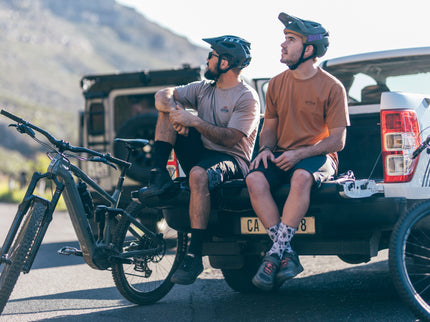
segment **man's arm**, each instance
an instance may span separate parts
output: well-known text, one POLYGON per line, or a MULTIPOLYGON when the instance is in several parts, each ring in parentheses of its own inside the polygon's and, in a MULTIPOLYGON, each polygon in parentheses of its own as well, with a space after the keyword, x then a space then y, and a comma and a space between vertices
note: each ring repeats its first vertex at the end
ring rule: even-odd
POLYGON ((208 139, 214 143, 220 145, 227 147, 232 147, 240 141, 244 136, 242 132, 236 129, 232 128, 227 128, 216 126, 203 120, 197 116, 192 114, 185 110, 176 107, 176 110, 170 112, 170 120, 173 125, 181 125, 187 127, 193 127, 200 133, 208 139))
POLYGON ((177 97, 176 91, 174 87, 169 87, 171 88, 166 88, 158 91, 155 95, 155 106, 158 111, 168 113, 175 109, 178 104, 176 101, 177 97))
POLYGON ((273 163, 274 159, 273 150, 276 146, 277 142, 277 131, 278 121, 277 117, 272 119, 265 119, 259 136, 260 137, 259 141, 260 147, 259 152, 255 159, 251 162, 250 169, 252 170, 258 167, 261 161, 263 163, 264 167, 267 168, 267 160, 271 160, 273 163))
MULTIPOLYGON (((178 96, 175 88, 171 86, 170 88, 166 88, 156 92, 155 97, 155 106, 158 111, 164 113, 169 113, 176 110, 177 106, 183 108, 181 104, 177 102, 178 96)), ((188 128, 184 126, 177 124, 173 124, 175 131, 179 134, 186 136, 188 135, 188 128)))
POLYGON ((301 160, 310 157, 318 155, 324 155, 340 151, 344 148, 346 139, 346 127, 341 127, 337 128, 329 129, 329 136, 316 144, 312 146, 309 146, 293 150, 286 151, 282 155, 275 159, 275 164, 280 168, 286 171, 291 168, 301 160))

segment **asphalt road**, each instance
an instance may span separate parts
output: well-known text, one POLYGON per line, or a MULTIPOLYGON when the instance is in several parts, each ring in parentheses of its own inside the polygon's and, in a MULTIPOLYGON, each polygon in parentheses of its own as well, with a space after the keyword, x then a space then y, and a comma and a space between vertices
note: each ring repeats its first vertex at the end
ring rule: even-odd
MULTIPOLYGON (((210 267, 206 261, 205 270, 196 282, 189 286, 175 286, 168 295, 154 305, 146 306, 136 306, 124 299, 115 288, 110 272, 93 270, 84 263, 82 258, 57 255, 56 251, 65 245, 78 246, 67 213, 57 212, 30 273, 20 277, 0 319, 0 321, 88 321, 95 322, 140 320, 141 321, 417 321, 400 300, 392 284, 387 263, 387 252, 383 252, 367 264, 353 265, 344 263, 335 256, 302 256, 301 261, 305 271, 296 278, 286 283, 277 293, 240 294, 230 289, 223 279, 221 271, 210 267)), ((16 205, 0 204, 0 241, 2 242, 16 209, 16 205)))

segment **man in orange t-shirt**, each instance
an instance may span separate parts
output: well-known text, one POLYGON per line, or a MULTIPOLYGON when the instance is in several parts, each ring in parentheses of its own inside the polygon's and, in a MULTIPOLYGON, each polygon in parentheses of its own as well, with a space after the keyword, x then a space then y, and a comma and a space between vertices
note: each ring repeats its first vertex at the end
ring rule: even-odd
POLYGON ((328 32, 318 23, 301 19, 282 13, 278 17, 284 25, 285 41, 281 44, 282 50, 281 62, 286 64, 289 69, 271 79, 266 96, 266 107, 264 124, 260 136, 260 151, 249 167, 251 171, 246 179, 252 205, 255 212, 261 220, 273 242, 252 282, 258 287, 264 290, 270 290, 303 271, 297 255, 291 248, 290 242, 309 206, 311 189, 336 174, 338 165, 337 152, 344 148, 346 136, 346 128, 349 124, 349 119, 345 89, 339 81, 316 65, 316 59, 324 55, 328 46, 328 32), (282 219, 271 192, 282 184, 290 181, 290 191, 282 211, 282 219))

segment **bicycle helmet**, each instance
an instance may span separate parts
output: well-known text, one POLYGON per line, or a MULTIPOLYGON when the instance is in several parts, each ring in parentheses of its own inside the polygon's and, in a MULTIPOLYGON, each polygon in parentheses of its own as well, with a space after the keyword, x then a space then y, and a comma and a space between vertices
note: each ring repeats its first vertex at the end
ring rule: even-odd
MULTIPOLYGON (((314 54, 306 59, 301 58, 296 67, 303 62, 309 59, 316 57, 322 57, 326 52, 329 45, 329 34, 327 30, 320 24, 316 22, 304 20, 284 13, 280 13, 278 18, 285 26, 284 32, 288 31, 300 35, 304 40, 304 50, 308 44, 314 46, 314 54)), ((303 50, 302 57, 304 53, 303 50)))
MULTIPOLYGON (((242 69, 249 65, 251 59, 250 48, 251 44, 247 41, 239 37, 230 35, 223 36, 212 38, 207 38, 201 39, 210 44, 212 49, 213 49, 220 55, 226 57, 230 61, 230 65, 229 69, 233 68, 238 68, 242 69)), ((223 71, 225 73, 228 69, 223 71)))

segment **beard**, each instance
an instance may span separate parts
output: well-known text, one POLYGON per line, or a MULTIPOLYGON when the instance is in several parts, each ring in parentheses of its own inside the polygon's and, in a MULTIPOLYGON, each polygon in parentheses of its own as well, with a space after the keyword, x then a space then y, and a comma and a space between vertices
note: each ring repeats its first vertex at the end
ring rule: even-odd
POLYGON ((291 66, 295 64, 299 61, 300 57, 296 57, 288 58, 281 56, 280 62, 287 65, 287 66, 291 66))
POLYGON ((216 80, 219 75, 219 73, 218 72, 214 72, 208 69, 205 72, 204 77, 209 80, 216 80))

